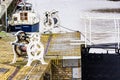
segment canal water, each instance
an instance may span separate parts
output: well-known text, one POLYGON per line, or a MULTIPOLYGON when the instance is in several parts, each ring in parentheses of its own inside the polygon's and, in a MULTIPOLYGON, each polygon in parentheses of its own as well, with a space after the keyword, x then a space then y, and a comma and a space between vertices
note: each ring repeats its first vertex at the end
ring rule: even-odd
MULTIPOLYGON (((59 11, 60 22, 62 26, 66 27, 70 29, 82 32, 85 36, 85 31, 86 33, 86 35, 89 40, 96 44, 102 43, 117 42, 119 38, 117 34, 116 33, 120 30, 118 30, 119 25, 119 21, 120 13, 119 15, 120 1, 116 2, 104 0, 28 0, 29 3, 30 1, 33 5, 34 11, 39 14, 38 15, 42 20, 43 14, 44 16, 45 11, 50 11, 54 9, 58 11, 59 11), (117 26, 114 25, 117 24, 117 26), (86 25, 86 30, 85 28, 86 25), (91 27, 90 25, 91 23, 91 27)), ((68 31, 70 30, 66 30, 64 31, 68 31)))

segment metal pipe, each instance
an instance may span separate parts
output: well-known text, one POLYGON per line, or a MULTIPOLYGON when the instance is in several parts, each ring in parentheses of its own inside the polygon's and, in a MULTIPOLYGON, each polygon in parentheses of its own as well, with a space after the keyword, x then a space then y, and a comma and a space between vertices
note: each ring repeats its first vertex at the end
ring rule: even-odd
POLYGON ((7 12, 7 8, 5 4, 5 12, 6 16, 5 14, 6 26, 6 30, 7 32, 8 23, 7 12))
POLYGON ((120 43, 119 45, 119 39, 120 39, 119 35, 120 31, 119 33, 120 29, 119 31, 119 21, 117 20, 118 32, 118 50, 119 48, 120 43))
POLYGON ((92 45, 89 46, 88 44, 87 48, 95 48, 108 49, 119 49, 117 47, 111 46, 93 46, 95 45, 91 46, 92 45))
POLYGON ((87 32, 86 25, 87 27, 86 22, 86 21, 84 19, 85 25, 85 47, 87 47, 87 32))
MULTIPOLYGON (((80 46, 82 44, 86 44, 84 43, 70 43, 70 45, 77 45, 75 46, 79 45, 80 46)), ((87 45, 86 46, 87 48, 87 45)))
POLYGON ((90 32, 89 37, 90 35, 90 45, 92 44, 91 41, 92 43, 92 38, 91 33, 92 35, 91 29, 92 25, 91 27, 91 18, 89 18, 89 22, 90 32))
POLYGON ((70 40, 70 42, 84 42, 86 41, 78 40, 70 40))
POLYGON ((117 43, 104 43, 100 44, 93 44, 96 46, 113 46, 113 45, 117 46, 119 44, 117 43))
POLYGON ((116 42, 117 33, 116 35, 117 30, 117 26, 116 19, 114 17, 114 21, 115 29, 115 40, 116 42))

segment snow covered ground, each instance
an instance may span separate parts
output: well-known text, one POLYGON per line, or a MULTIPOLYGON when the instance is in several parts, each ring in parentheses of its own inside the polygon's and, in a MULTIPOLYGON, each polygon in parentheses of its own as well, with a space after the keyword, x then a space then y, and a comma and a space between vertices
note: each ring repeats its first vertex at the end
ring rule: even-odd
MULTIPOLYGON (((88 22, 89 24, 88 20, 84 20, 87 17, 91 17, 98 18, 102 17, 103 18, 119 18, 120 15, 117 13, 103 13, 95 12, 91 12, 91 10, 111 8, 120 8, 120 2, 115 2, 104 0, 28 0, 29 3, 30 1, 33 5, 33 8, 35 12, 36 12, 40 15, 41 19, 45 11, 50 11, 54 9, 58 11, 59 11, 59 16, 61 21, 60 21, 62 26, 75 30, 79 31, 85 34, 85 30, 84 21, 86 21, 87 24, 87 29, 89 29, 88 27, 89 27, 88 22)), ((114 24, 114 20, 108 20, 104 19, 100 20, 92 19, 92 23, 90 23, 94 26, 91 26, 92 32, 92 42, 97 43, 114 42, 115 42, 115 33, 114 35, 115 29, 114 24)), ((87 31, 89 35, 89 30, 88 31, 87 31)))

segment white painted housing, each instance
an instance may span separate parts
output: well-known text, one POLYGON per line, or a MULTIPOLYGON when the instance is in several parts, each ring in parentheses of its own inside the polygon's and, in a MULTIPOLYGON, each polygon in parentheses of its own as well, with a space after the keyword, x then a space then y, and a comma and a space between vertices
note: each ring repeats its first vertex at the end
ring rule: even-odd
POLYGON ((32 25, 38 23, 39 23, 39 18, 35 12, 33 12, 31 8, 32 8, 32 4, 28 3, 24 3, 22 2, 18 4, 18 8, 19 7, 16 11, 12 16, 11 21, 10 19, 8 23, 11 25, 11 26, 24 24, 27 25, 32 25))

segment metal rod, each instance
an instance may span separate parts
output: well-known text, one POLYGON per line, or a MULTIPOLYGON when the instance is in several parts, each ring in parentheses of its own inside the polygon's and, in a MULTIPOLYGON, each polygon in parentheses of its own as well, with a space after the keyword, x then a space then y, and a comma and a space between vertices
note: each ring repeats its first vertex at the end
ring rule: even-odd
POLYGON ((46 48, 44 54, 47 54, 50 43, 52 39, 52 34, 50 34, 47 42, 46 48))
POLYGON ((70 45, 77 45, 75 46, 79 45, 80 46, 82 44, 86 44, 84 43, 70 43, 70 45))
POLYGON ((85 47, 87 47, 87 32, 86 25, 87 27, 86 22, 86 21, 84 19, 85 27, 85 47))
POLYGON ((117 20, 118 32, 118 50, 119 48, 119 32, 120 34, 119 29, 119 21, 117 20))
MULTIPOLYGON (((118 16, 114 17, 108 16, 107 18, 106 16, 100 17, 92 17, 91 15, 91 19, 100 19, 111 20, 109 19, 113 20, 115 18, 116 19, 120 19, 120 17, 116 17, 118 16)), ((84 16, 79 17, 82 19, 88 19, 88 17, 84 16)))
POLYGON ((116 19, 114 17, 114 21, 115 29, 115 40, 116 42, 117 33, 116 35, 117 30, 117 26, 116 19))
POLYGON ((37 64, 38 63, 34 64, 34 66, 32 68, 27 74, 24 79, 24 80, 28 80, 30 78, 30 74, 36 66, 37 64))
POLYGON ((7 22, 8 24, 7 12, 7 6, 5 4, 5 15, 6 13, 5 18, 6 22, 5 20, 6 24, 6 32, 7 30, 8 25, 7 22))
POLYGON ((91 27, 91 18, 89 18, 89 22, 90 34, 89 33, 90 39, 90 44, 91 46, 92 38, 91 33, 92 35, 91 29, 92 25, 91 27))
POLYGON ((85 41, 79 40, 70 40, 70 42, 84 42, 85 44, 85 41))
POLYGON ((88 45, 87 48, 95 48, 108 49, 119 49, 117 47, 113 46, 98 46, 92 45, 94 46, 88 45))
POLYGON ((101 44, 94 44, 97 46, 114 46, 115 44, 115 46, 119 44, 117 43, 105 43, 101 44))

